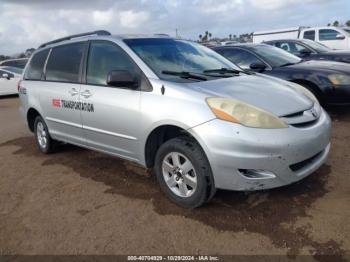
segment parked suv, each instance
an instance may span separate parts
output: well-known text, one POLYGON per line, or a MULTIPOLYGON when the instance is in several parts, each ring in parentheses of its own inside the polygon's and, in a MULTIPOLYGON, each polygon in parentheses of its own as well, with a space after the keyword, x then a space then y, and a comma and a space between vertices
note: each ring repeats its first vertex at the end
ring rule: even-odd
POLYGON ((67 37, 44 44, 35 52, 25 70, 23 78, 19 85, 22 112, 30 129, 34 133, 38 149, 44 153, 52 152, 57 140, 96 150, 136 162, 148 168, 153 168, 162 189, 171 200, 184 207, 198 207, 211 198, 217 188, 233 190, 254 190, 278 187, 303 179, 321 166, 327 157, 330 146, 330 120, 313 95, 301 86, 266 76, 247 73, 213 51, 196 43, 174 39, 164 36, 111 36, 106 30, 67 37))

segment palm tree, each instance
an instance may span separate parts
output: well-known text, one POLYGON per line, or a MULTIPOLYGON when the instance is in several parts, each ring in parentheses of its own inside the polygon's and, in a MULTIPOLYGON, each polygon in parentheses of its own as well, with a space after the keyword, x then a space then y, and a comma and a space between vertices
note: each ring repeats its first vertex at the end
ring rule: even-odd
POLYGON ((199 36, 200 41, 202 41, 203 37, 201 33, 199 36))
POLYGON ((345 23, 346 25, 346 26, 350 27, 350 20, 349 20, 345 23))
POLYGON ((212 37, 212 33, 208 33, 209 39, 212 37))

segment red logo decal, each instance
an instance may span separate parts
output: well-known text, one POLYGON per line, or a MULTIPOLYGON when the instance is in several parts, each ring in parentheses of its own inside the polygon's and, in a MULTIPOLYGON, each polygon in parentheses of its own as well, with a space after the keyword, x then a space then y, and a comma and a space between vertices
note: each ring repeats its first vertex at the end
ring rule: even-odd
POLYGON ((52 105, 55 107, 61 107, 61 100, 59 99, 53 99, 52 101, 52 105))

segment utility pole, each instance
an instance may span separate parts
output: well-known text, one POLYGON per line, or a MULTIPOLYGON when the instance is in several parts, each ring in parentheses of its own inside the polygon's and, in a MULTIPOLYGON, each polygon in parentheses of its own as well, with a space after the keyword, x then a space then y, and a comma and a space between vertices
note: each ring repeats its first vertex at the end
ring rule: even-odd
POLYGON ((176 27, 176 38, 178 38, 178 29, 176 27))

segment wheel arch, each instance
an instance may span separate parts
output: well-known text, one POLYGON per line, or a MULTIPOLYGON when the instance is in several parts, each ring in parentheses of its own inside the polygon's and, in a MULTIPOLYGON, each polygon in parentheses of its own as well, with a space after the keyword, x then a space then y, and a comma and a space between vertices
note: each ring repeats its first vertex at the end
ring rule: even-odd
POLYGON ((41 115, 38 110, 34 109, 36 108, 30 107, 32 108, 29 108, 26 115, 27 123, 28 126, 31 132, 34 132, 34 123, 37 116, 41 116, 41 115))
POLYGON ((294 80, 291 80, 291 82, 298 84, 306 88, 314 94, 315 94, 317 98, 320 102, 323 101, 324 97, 324 93, 322 89, 316 84, 311 81, 303 79, 298 79, 294 80))
MULTIPOLYGON (((151 132, 150 131, 148 135, 144 145, 144 154, 145 164, 147 168, 151 168, 154 166, 155 156, 160 146, 167 141, 173 138, 181 136, 187 136, 195 139, 185 128, 175 124, 163 124, 153 128, 151 132)), ((199 144, 198 141, 195 142, 199 144)))

